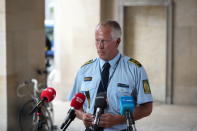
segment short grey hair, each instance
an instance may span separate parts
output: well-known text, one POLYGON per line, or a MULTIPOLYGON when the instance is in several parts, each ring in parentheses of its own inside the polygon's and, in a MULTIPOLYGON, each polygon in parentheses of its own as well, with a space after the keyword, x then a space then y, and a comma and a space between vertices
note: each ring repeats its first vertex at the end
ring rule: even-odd
POLYGON ((121 38, 121 34, 122 34, 121 28, 118 22, 117 22, 113 20, 106 20, 108 21, 103 21, 99 23, 96 27, 96 31, 97 30, 101 27, 110 27, 112 30, 111 35, 112 39, 116 39, 121 38))

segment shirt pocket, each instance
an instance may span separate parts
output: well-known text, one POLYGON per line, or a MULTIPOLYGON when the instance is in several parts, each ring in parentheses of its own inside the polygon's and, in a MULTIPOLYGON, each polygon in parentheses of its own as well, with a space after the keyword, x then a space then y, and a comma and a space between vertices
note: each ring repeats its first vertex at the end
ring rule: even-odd
POLYGON ((84 92, 89 91, 91 95, 95 93, 95 91, 97 88, 96 89, 96 84, 94 82, 90 81, 84 81, 81 86, 81 92, 86 93, 84 92))
POLYGON ((110 112, 112 112, 116 114, 119 114, 120 112, 120 98, 123 96, 132 96, 130 95, 131 93, 131 89, 129 85, 127 86, 122 86, 118 85, 118 83, 115 84, 117 85, 112 86, 114 87, 113 90, 112 89, 109 93, 108 91, 109 101, 110 104, 109 107, 110 112))
POLYGON ((122 97, 123 96, 131 96, 131 89, 129 85, 127 87, 117 86, 117 94, 118 98, 122 97))

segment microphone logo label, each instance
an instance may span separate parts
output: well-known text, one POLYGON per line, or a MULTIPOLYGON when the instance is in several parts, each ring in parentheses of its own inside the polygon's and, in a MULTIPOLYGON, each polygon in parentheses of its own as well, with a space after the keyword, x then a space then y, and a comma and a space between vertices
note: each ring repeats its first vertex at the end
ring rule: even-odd
POLYGON ((76 97, 76 101, 80 103, 83 103, 83 101, 80 97, 76 97))
POLYGON ((52 89, 48 89, 48 92, 53 92, 53 90, 52 89))

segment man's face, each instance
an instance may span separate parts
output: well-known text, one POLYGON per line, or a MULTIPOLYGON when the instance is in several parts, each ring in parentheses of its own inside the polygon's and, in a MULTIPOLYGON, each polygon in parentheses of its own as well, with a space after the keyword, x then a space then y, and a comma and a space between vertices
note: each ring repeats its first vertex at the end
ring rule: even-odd
POLYGON ((115 57, 118 52, 118 48, 117 50, 119 44, 119 40, 113 40, 111 36, 111 28, 107 27, 102 27, 102 26, 98 28, 95 33, 96 47, 98 55, 101 59, 106 60, 106 61, 109 60, 113 59, 113 57, 115 57))

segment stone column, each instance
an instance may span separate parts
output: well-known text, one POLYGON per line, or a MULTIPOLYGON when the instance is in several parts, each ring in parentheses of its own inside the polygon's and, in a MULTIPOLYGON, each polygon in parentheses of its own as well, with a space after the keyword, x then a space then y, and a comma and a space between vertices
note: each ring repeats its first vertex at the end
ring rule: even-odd
MULTIPOLYGON (((44 1, 36 0, 31 1, 29 0, 19 0, 15 1, 11 0, 0 0, 0 54, 1 63, 0 66, 0 98, 2 102, 0 104, 0 114, 1 118, 0 122, 1 130, 7 130, 14 131, 20 130, 19 123, 19 113, 23 104, 30 98, 30 93, 28 97, 21 98, 17 97, 16 89, 19 84, 25 81, 30 79, 35 78, 42 82, 46 79, 41 77, 35 73, 37 69, 45 69, 44 52, 45 47, 44 24, 44 1)), ((29 130, 31 127, 31 123, 28 123, 27 119, 31 119, 30 117, 22 121, 24 127, 23 130, 29 130)))
POLYGON ((0 106, 0 126, 2 131, 6 130, 7 126, 7 102, 6 95, 7 97, 6 84, 6 53, 6 36, 5 29, 6 31, 5 22, 5 0, 0 0, 0 101, 1 99, 0 106))

